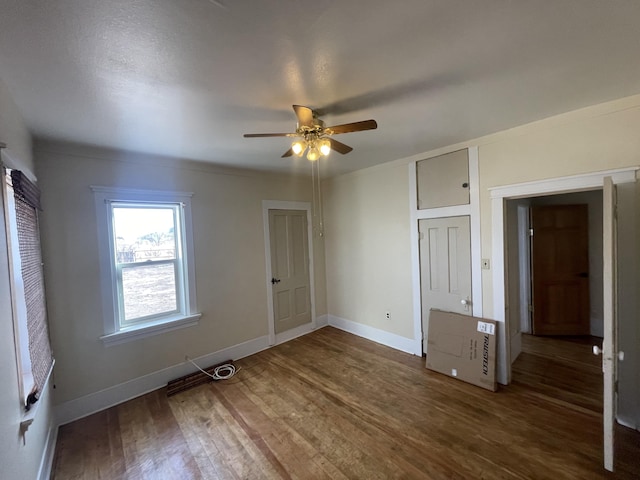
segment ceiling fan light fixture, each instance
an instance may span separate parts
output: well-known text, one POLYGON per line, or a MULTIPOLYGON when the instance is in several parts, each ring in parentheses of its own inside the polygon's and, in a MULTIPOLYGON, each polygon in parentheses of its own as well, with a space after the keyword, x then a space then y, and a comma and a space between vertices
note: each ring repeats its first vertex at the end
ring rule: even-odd
POLYGON ((301 139, 294 141, 291 148, 292 148, 293 153, 298 156, 302 156, 303 153, 307 146, 305 140, 301 139))
POLYGON ((350 152, 354 149, 330 137, 336 134, 341 134, 377 129, 377 122, 373 119, 325 127, 325 122, 318 118, 318 114, 309 107, 298 105, 292 105, 298 121, 295 132, 287 133, 264 133, 244 134, 244 138, 283 137, 293 138, 291 146, 282 156, 282 158, 293 156, 302 157, 306 151, 308 160, 314 162, 322 156, 328 156, 333 150, 343 155, 350 152))
POLYGON ((329 139, 327 138, 322 138, 318 143, 320 151, 320 153, 324 156, 328 156, 331 151, 331 143, 329 139))
POLYGON ((316 161, 318 160, 320 156, 320 152, 317 147, 313 146, 311 146, 308 151, 307 155, 307 159, 310 161, 316 161))

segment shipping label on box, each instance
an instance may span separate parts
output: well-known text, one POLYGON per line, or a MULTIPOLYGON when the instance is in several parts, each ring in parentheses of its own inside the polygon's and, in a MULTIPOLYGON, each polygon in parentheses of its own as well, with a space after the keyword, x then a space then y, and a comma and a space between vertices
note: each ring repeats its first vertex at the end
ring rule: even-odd
POLYGON ((497 388, 495 377, 496 361, 495 357, 496 345, 496 322, 492 320, 468 316, 456 313, 432 309, 429 319, 426 368, 447 375, 495 392, 497 388))

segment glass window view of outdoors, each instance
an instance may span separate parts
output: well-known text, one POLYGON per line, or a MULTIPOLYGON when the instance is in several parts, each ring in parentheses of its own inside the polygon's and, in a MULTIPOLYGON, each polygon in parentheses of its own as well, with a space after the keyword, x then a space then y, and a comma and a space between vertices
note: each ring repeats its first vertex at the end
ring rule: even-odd
POLYGON ((120 316, 120 322, 122 326, 152 317, 168 315, 179 312, 181 275, 180 232, 179 209, 177 205, 137 204, 113 204, 112 209, 113 218, 114 248, 120 316))

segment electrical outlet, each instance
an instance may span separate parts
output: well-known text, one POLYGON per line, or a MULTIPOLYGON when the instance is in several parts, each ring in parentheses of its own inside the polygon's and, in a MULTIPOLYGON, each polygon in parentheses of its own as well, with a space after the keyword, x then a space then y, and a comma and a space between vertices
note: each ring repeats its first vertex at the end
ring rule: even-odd
POLYGON ((390 319, 390 312, 388 311, 386 311, 385 315, 386 319, 390 319))
POLYGON ((482 259, 481 262, 481 268, 487 270, 491 269, 490 268, 490 260, 488 259, 482 259))

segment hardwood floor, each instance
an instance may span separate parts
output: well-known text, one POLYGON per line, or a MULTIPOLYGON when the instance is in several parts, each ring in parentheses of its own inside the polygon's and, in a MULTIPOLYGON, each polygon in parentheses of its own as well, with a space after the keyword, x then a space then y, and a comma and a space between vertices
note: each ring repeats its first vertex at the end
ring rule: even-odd
POLYGON ((577 343, 563 346, 552 339, 526 338, 524 352, 514 366, 514 383, 493 393, 424 369, 424 359, 406 354, 329 327, 236 362, 242 368, 233 379, 204 385, 168 398, 162 389, 62 427, 58 437, 53 479, 392 479, 548 479, 637 478, 640 474, 640 433, 620 427, 615 476, 602 470, 601 382, 598 358, 583 354, 577 343))

